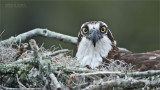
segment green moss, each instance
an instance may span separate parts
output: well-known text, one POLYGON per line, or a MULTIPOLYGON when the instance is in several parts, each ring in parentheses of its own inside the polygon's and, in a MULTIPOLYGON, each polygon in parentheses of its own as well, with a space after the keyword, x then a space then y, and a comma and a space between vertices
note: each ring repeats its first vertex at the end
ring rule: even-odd
POLYGON ((27 75, 31 69, 32 68, 31 65, 26 65, 28 66, 22 67, 18 70, 18 73, 20 80, 26 80, 27 78, 26 79, 27 75))

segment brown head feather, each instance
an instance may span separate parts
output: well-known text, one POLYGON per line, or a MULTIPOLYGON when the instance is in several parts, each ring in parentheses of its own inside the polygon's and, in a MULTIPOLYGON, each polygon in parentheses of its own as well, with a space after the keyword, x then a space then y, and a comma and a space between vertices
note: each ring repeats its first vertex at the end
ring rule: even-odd
POLYGON ((82 38, 82 36, 81 32, 79 32, 78 37, 77 47, 77 49, 82 38))

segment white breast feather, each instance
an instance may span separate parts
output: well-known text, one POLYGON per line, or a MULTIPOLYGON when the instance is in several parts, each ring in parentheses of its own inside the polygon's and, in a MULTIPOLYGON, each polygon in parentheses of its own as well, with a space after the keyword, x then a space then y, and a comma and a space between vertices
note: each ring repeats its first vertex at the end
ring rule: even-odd
POLYGON ((85 38, 87 37, 83 37, 79 45, 78 50, 76 56, 79 61, 81 65, 81 66, 85 66, 88 65, 93 69, 97 67, 101 64, 102 64, 102 57, 105 58, 107 57, 109 52, 112 48, 111 44, 112 46, 112 44, 110 40, 107 36, 102 36, 104 37, 96 42, 96 47, 94 47, 92 41, 87 39, 85 38))

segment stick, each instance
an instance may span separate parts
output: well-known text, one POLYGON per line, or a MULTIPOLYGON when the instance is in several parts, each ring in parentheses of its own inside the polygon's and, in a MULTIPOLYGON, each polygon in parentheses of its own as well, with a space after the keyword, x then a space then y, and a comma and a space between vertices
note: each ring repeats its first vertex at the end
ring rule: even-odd
POLYGON ((132 80, 120 79, 116 79, 118 80, 105 81, 101 82, 103 81, 99 82, 95 82, 95 84, 92 84, 81 90, 98 90, 103 89, 104 90, 109 88, 116 87, 127 88, 125 87, 129 88, 133 88, 136 87, 137 88, 141 88, 145 86, 145 83, 141 81, 136 80, 132 80))
MULTIPOLYGON (((0 85, 0 90, 23 90, 19 88, 13 88, 5 87, 0 85)), ((24 90, 42 90, 42 88, 27 88, 24 90)))
POLYGON ((125 74, 125 73, 120 74, 120 77, 130 76, 133 77, 147 77, 151 76, 158 75, 160 74, 160 70, 147 70, 149 71, 139 72, 134 72, 125 74))
POLYGON ((122 73, 120 72, 110 72, 106 71, 103 71, 99 72, 87 73, 77 74, 74 76, 83 76, 96 75, 107 75, 114 74, 118 74, 118 75, 122 73))
POLYGON ((158 79, 153 81, 145 80, 137 80, 133 79, 129 80, 125 79, 120 79, 108 81, 105 81, 101 82, 103 81, 99 82, 100 81, 96 82, 95 83, 95 84, 90 85, 83 89, 81 90, 95 90, 106 89, 115 87, 128 88, 142 88, 148 86, 149 87, 153 87, 160 86, 160 78, 158 79))
POLYGON ((60 40, 64 42, 67 42, 73 44, 77 44, 77 37, 74 37, 58 33, 47 29, 35 28, 37 29, 34 29, 30 31, 17 35, 19 36, 13 37, 13 36, 8 39, 4 40, 0 42, 2 45, 8 45, 12 43, 16 43, 20 41, 20 40, 23 41, 24 41, 29 38, 34 36, 38 36, 36 35, 47 37, 56 39, 60 40))
POLYGON ((57 79, 53 73, 52 72, 49 76, 56 87, 56 89, 54 90, 61 90, 61 86, 57 79))
POLYGON ((82 70, 81 74, 77 73, 76 72, 75 76, 84 76, 97 75, 105 75, 116 74, 120 76, 122 78, 126 76, 135 77, 147 77, 156 75, 160 75, 160 70, 152 70, 141 72, 135 72, 129 73, 125 74, 127 73, 117 72, 107 72, 105 71, 95 72, 88 70, 88 72, 84 73, 82 70))
POLYGON ((59 50, 52 52, 54 53, 48 52, 50 53, 46 53, 41 57, 54 56, 55 56, 61 53, 65 53, 71 51, 68 49, 61 49, 63 50, 59 50))

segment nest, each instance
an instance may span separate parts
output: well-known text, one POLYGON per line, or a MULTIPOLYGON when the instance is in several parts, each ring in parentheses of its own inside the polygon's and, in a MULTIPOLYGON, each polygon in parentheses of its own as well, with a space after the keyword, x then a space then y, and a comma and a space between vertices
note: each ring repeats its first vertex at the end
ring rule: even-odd
POLYGON ((53 46, 49 50, 44 48, 43 45, 39 47, 36 43, 36 41, 32 39, 28 43, 20 43, 22 44, 4 46, 0 45, 0 89, 37 89, 45 89, 49 90, 60 89, 74 90, 81 89, 92 89, 97 90, 102 89, 106 90, 107 89, 138 89, 142 88, 146 89, 151 88, 157 88, 160 84, 159 71, 155 71, 137 72, 133 69, 134 66, 121 61, 122 60, 110 60, 110 64, 103 64, 101 68, 93 69, 89 69, 86 67, 81 67, 79 63, 79 61, 75 60, 77 59, 72 57, 72 51, 67 49, 63 49, 57 50, 59 49, 53 46), (30 46, 30 49, 27 48, 30 46))

